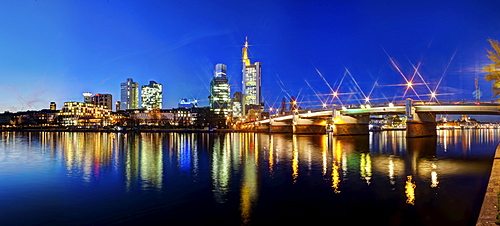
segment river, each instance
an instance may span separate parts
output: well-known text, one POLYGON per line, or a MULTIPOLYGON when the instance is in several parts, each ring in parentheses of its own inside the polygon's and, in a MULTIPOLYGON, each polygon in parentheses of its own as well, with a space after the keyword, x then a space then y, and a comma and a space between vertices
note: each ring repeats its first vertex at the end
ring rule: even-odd
POLYGON ((369 136, 302 135, 250 133, 103 133, 81 132, 1 132, 0 139, 0 225, 101 225, 116 224, 223 225, 314 224, 325 223, 363 225, 376 223, 386 225, 475 225, 489 178, 494 153, 500 138, 498 129, 476 130, 440 130, 437 137, 406 139, 404 131, 371 132, 369 136))

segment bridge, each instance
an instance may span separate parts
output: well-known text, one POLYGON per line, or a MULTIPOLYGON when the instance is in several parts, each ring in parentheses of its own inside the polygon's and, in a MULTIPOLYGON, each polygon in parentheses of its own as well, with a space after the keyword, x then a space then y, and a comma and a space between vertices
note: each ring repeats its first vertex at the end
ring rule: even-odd
POLYGON ((325 133, 330 130, 334 135, 360 135, 369 133, 370 115, 403 115, 407 117, 406 125, 407 137, 436 136, 436 115, 500 115, 500 105, 497 100, 448 100, 436 102, 415 101, 409 98, 405 101, 374 103, 376 104, 335 106, 331 109, 315 109, 303 111, 292 111, 292 113, 287 115, 270 115, 270 118, 243 123, 240 125, 242 130, 262 132, 279 133, 325 133))

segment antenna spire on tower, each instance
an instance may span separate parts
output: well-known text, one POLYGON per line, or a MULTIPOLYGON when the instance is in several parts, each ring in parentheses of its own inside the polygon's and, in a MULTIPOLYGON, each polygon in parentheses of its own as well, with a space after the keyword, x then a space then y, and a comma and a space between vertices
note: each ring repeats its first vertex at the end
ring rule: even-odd
POLYGON ((246 36, 245 44, 242 52, 244 53, 242 53, 243 63, 245 65, 250 65, 250 61, 248 57, 248 36, 246 36))

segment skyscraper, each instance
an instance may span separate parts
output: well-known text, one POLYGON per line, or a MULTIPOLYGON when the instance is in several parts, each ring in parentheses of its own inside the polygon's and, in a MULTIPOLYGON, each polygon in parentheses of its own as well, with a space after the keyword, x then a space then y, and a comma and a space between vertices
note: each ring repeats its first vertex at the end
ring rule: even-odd
POLYGON ((121 105, 120 109, 122 110, 131 109, 138 109, 139 107, 139 88, 138 83, 132 81, 134 80, 130 78, 128 78, 125 83, 121 83, 121 105))
POLYGON ((142 108, 145 108, 149 110, 156 109, 162 109, 162 84, 159 84, 153 81, 150 81, 149 85, 143 85, 142 88, 142 92, 141 96, 142 102, 142 108))
POLYGON ((226 76, 226 65, 220 63, 215 66, 214 72, 214 76, 211 81, 210 88, 210 94, 209 99, 210 103, 210 107, 216 114, 221 115, 227 116, 230 111, 229 105, 230 107, 230 87, 228 83, 228 79, 226 76))
POLYGON ((242 57, 243 67, 242 72, 243 76, 242 81, 242 85, 243 101, 242 99, 243 114, 246 114, 249 109, 261 109, 262 104, 261 103, 261 63, 257 62, 252 65, 248 56, 248 36, 242 51, 242 57))

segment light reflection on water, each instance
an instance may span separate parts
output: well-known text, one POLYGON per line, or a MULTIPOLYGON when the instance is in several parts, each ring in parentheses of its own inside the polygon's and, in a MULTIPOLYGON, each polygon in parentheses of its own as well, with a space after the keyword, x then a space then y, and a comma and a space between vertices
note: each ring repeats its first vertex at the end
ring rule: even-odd
POLYGON ((43 224, 65 224, 77 222, 93 223, 102 222, 113 223, 155 221, 170 223, 187 223, 212 222, 236 224, 295 223, 306 218, 308 222, 334 216, 343 217, 362 211, 372 222, 395 224, 413 222, 419 224, 449 223, 470 224, 476 219, 487 182, 493 154, 499 139, 499 130, 438 130, 438 137, 406 139, 404 131, 387 131, 364 136, 305 135, 237 133, 216 134, 192 133, 142 133, 138 134, 102 133, 2 132, 0 143, 0 203, 0 223, 43 224), (88 208, 103 205, 103 199, 107 207, 88 208))

